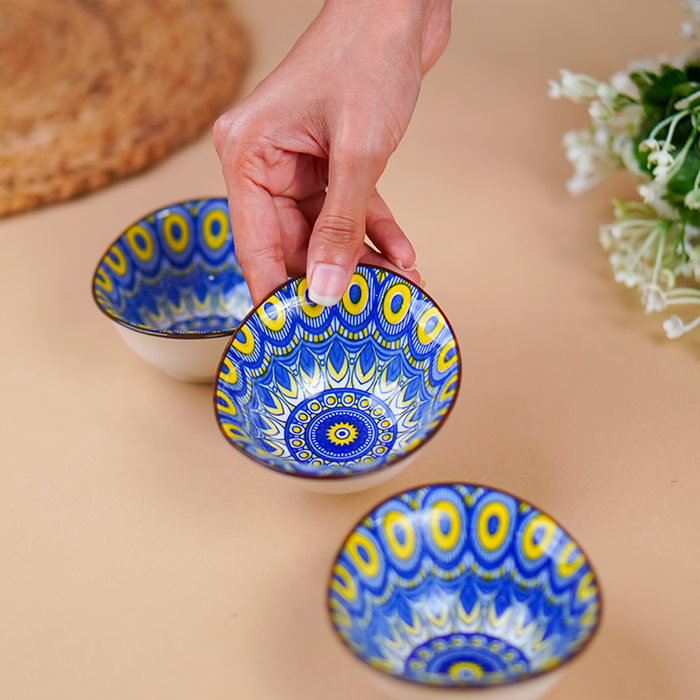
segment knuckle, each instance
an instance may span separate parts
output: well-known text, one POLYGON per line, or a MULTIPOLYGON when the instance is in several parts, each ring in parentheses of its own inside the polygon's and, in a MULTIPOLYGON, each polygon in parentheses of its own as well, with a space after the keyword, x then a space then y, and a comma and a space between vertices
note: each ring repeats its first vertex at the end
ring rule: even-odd
POLYGON ((317 223, 314 234, 321 239, 321 243, 327 248, 333 248, 339 251, 360 246, 364 238, 364 230, 353 217, 339 213, 325 214, 317 223))
POLYGON ((230 137, 232 127, 234 122, 229 111, 219 117, 215 122, 212 131, 214 146, 217 153, 221 154, 228 142, 230 137))
POLYGON ((392 152, 391 144, 382 139, 367 137, 360 141, 353 140, 344 142, 338 145, 335 155, 339 161, 344 163, 352 169, 365 169, 368 165, 372 168, 381 167, 383 168, 392 152))
POLYGON ((215 149, 220 156, 224 154, 228 157, 235 157, 251 139, 246 126, 246 121, 236 107, 223 114, 215 121, 212 131, 213 140, 215 149))
POLYGON ((253 241, 251 245, 239 246, 236 251, 239 262, 244 270, 254 267, 284 264, 284 255, 281 246, 271 243, 267 244, 253 241))

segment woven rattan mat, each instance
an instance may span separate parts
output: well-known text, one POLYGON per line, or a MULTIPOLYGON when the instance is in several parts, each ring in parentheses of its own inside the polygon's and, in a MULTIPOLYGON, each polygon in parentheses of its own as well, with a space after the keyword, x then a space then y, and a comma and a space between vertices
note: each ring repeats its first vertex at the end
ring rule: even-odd
POLYGON ((239 88, 247 61, 248 47, 244 32, 224 0, 0 0, 0 217, 100 188, 112 181, 145 168, 200 134, 232 101, 239 88))

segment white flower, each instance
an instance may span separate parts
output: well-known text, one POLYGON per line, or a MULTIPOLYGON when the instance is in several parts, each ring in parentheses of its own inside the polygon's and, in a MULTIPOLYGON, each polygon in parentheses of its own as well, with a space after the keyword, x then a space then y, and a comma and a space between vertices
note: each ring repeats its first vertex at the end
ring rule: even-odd
POLYGON ((700 22, 700 0, 686 0, 685 4, 687 9, 694 15, 694 19, 698 22, 700 22))
POLYGON ((548 95, 555 99, 565 97, 574 102, 588 101, 596 97, 596 89, 598 85, 598 81, 588 76, 581 74, 575 74, 567 70, 560 70, 560 84, 553 81, 549 81, 550 88, 548 95))
POLYGON ((611 225, 611 232, 614 239, 619 240, 625 237, 631 236, 647 235, 651 233, 656 227, 658 223, 658 219, 650 219, 642 218, 640 219, 626 219, 618 221, 611 225))
POLYGON ((629 76, 629 74, 623 71, 620 71, 611 76, 610 83, 617 93, 626 95, 634 99, 638 99, 640 95, 638 87, 633 83, 629 76))
POLYGON ((640 195, 641 195, 645 203, 653 207, 653 202, 656 192, 652 188, 650 183, 638 186, 638 191, 640 195))
POLYGON ((610 118, 615 114, 611 107, 604 104, 601 100, 596 99, 591 102, 589 109, 589 114, 594 121, 604 121, 610 118))
POLYGON ((631 104, 616 112, 605 120, 606 127, 618 130, 624 130, 636 133, 644 118, 644 111, 642 106, 638 104, 631 104))
POLYGON ((660 150, 656 150, 649 154, 647 158, 648 162, 654 164, 663 166, 668 165, 672 165, 674 162, 674 158, 665 148, 660 150))
POLYGON ((636 286, 638 282, 638 277, 634 274, 627 268, 619 269, 615 274, 615 281, 619 283, 624 283, 628 288, 632 288, 636 286))
POLYGON ((661 71, 661 59, 642 59, 630 62, 626 71, 630 74, 647 72, 657 74, 661 71))
POLYGON ((610 144, 612 135, 610 131, 604 128, 599 126, 595 130, 593 134, 593 141, 597 146, 602 147, 607 150, 610 144))
POLYGON ((663 323, 663 327, 669 339, 674 339, 683 335, 686 329, 681 318, 674 314, 663 323))
POLYGON ((553 80, 548 80, 549 89, 547 93, 549 98, 555 99, 559 99, 563 97, 563 92, 561 86, 557 82, 553 80))
POLYGON ((623 264, 622 257, 619 253, 615 252, 609 256, 609 261, 611 265, 614 269, 618 269, 623 264))
POLYGON ((653 170, 653 174, 655 178, 665 178, 669 173, 675 162, 674 158, 666 149, 662 149, 650 153, 647 159, 649 164, 653 164, 656 166, 653 170))
POLYGON ((700 91, 698 91, 678 101, 674 105, 674 107, 679 110, 685 110, 690 106, 692 102, 697 101, 700 97, 700 91))
POLYGON ((563 143, 566 148, 566 158, 574 165, 574 175, 567 183, 568 190, 574 194, 578 194, 593 186, 620 167, 619 158, 610 150, 611 137, 608 131, 602 128, 594 129, 590 128, 577 131, 567 132, 563 138, 563 143))
MULTIPOLYGON (((686 160, 691 148, 695 149, 700 128, 700 89, 684 98, 676 100, 674 110, 654 126, 647 123, 643 107, 639 102, 640 91, 629 73, 621 72, 614 74, 606 84, 585 75, 562 71, 559 82, 550 82, 550 96, 587 104, 591 122, 587 128, 565 134, 563 140, 567 159, 573 164, 573 175, 566 184, 570 192, 579 193, 593 186, 614 170, 623 168, 636 177, 638 191, 643 201, 615 202, 615 220, 599 228, 599 241, 608 254, 615 280, 639 291, 646 313, 658 312, 675 305, 700 305, 700 288, 676 287, 676 282, 693 278, 700 284, 700 229, 681 219, 681 211, 700 210, 700 184, 696 184, 684 197, 686 210, 669 191, 672 176, 686 160), (682 148, 672 145, 676 129, 685 119, 686 132, 691 132, 682 148), (646 137, 637 149, 638 139, 646 137)), ((661 75, 661 66, 676 66, 681 70, 700 59, 700 48, 681 56, 630 63, 629 72, 642 73, 641 80, 650 83, 661 75)), ((675 314, 663 324, 669 338, 679 337, 700 325, 700 316, 686 324, 675 314)), ((692 0, 698 21, 692 25, 696 36, 700 36, 700 0, 692 0)))
POLYGON ((578 174, 576 174, 566 181, 566 187, 569 193, 573 195, 578 195, 592 188, 602 180, 602 177, 594 176, 588 177, 578 174))
POLYGON ((612 109, 615 102, 619 95, 617 90, 612 86, 602 82, 599 82, 596 88, 596 95, 604 105, 612 109))
POLYGON ((657 311, 663 310, 666 306, 666 298, 662 290, 654 283, 644 286, 642 293, 641 301, 645 308, 645 312, 648 314, 657 311))
POLYGON ((682 39, 690 40, 696 38, 695 28, 692 23, 693 22, 685 21, 681 25, 681 30, 680 35, 682 39))
POLYGON ((661 178, 657 178, 646 184, 642 184, 637 188, 645 203, 652 207, 660 217, 668 219, 677 220, 680 216, 678 211, 662 198, 667 192, 666 181, 661 178))
POLYGON ((611 147, 612 152, 620 158, 625 168, 636 176, 642 176, 643 172, 636 158, 633 137, 627 132, 616 134, 612 140, 611 147))
POLYGON ((648 138, 641 142, 639 146, 639 151, 646 151, 648 150, 653 152, 659 150, 661 147, 661 143, 653 138, 648 138))
POLYGON ((666 60, 663 62, 668 63, 674 67, 683 70, 690 63, 696 63, 700 57, 700 48, 694 47, 680 54, 674 59, 672 61, 666 60))
POLYGON ((613 228, 611 224, 605 224, 600 226, 599 240, 604 250, 609 251, 613 245, 614 239, 613 228))

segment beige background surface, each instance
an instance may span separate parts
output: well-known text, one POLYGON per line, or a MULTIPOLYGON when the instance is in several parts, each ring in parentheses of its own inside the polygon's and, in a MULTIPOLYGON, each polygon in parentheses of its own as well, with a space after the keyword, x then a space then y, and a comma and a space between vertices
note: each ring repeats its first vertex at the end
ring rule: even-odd
MULTIPOLYGON (((698 697, 700 597, 700 335, 666 341, 659 314, 647 317, 635 293, 615 283, 597 239, 599 225, 611 219, 610 197, 634 194, 624 175, 577 199, 563 188, 571 170, 559 145, 563 132, 586 123, 585 109, 546 98, 547 81, 565 67, 606 79, 632 59, 680 51, 681 4, 670 0, 455 0, 452 43, 425 83, 411 127, 379 187, 415 245, 427 288, 451 319, 463 348, 463 390, 447 425, 403 474, 373 491, 338 497, 307 494, 277 479, 228 446, 213 417, 211 388, 181 384, 150 367, 130 352, 90 298, 91 274, 102 252, 124 227, 151 209, 182 198, 225 192, 209 135, 150 172, 87 198, 4 221, 0 228, 0 697, 10 700, 222 699, 283 700, 378 700, 383 697, 330 632, 323 595, 331 561, 350 526, 374 504, 397 490, 436 480, 466 480, 497 486, 526 498, 558 518, 582 543, 598 570, 606 601, 601 635, 549 695, 548 700, 688 700, 698 697)), ((249 25, 257 51, 248 90, 275 66, 319 8, 316 0, 239 0, 237 7, 249 25)))

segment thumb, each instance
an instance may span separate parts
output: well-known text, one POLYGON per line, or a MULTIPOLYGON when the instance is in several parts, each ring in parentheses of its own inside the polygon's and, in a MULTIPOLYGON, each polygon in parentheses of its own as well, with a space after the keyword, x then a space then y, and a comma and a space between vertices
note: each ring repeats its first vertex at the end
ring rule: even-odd
POLYGON ((348 287, 358 261, 364 249, 367 209, 370 196, 386 161, 378 169, 374 158, 356 158, 330 159, 328 192, 322 209, 316 221, 309 243, 307 262, 308 292, 310 299, 319 305, 330 306, 336 304, 341 298, 348 287))

